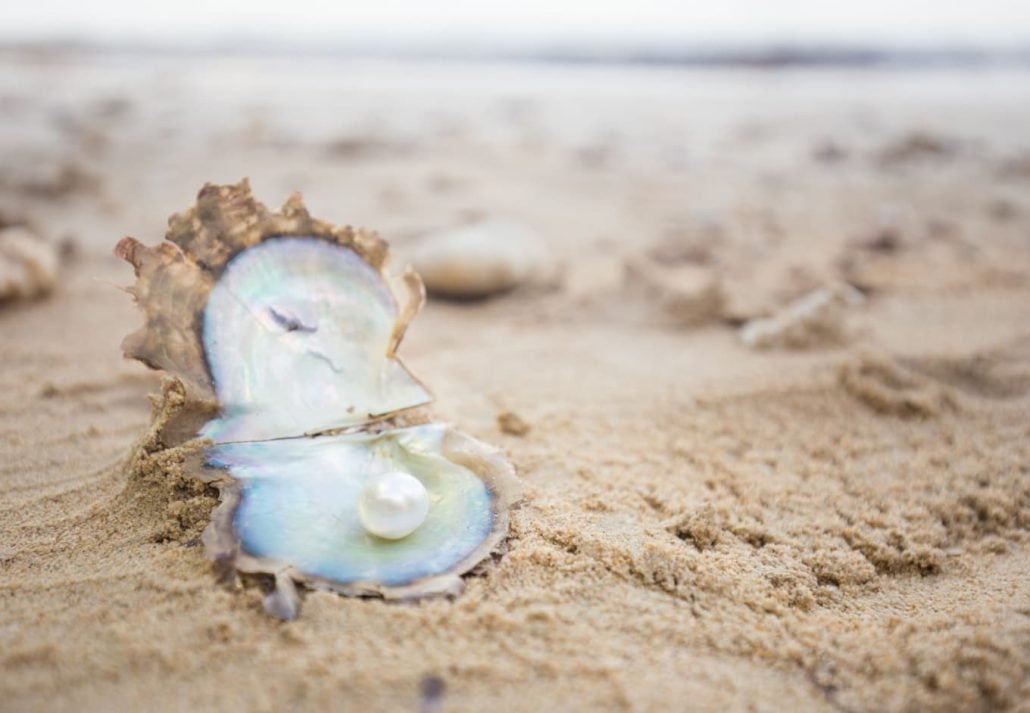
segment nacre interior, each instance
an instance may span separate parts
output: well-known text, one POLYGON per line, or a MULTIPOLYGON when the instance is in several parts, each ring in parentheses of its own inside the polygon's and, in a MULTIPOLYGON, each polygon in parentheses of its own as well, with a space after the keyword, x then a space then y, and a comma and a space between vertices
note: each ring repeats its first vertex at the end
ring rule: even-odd
POLYGON ((244 551, 253 556, 288 563, 309 576, 338 582, 372 581, 395 587, 449 570, 470 555, 491 532, 493 515, 490 491, 475 474, 441 455, 445 425, 430 424, 373 434, 363 433, 216 445, 209 454, 209 465, 227 468, 242 484, 242 500, 232 521, 244 551), (426 521, 410 535, 397 540, 385 540, 368 533, 361 524, 357 512, 359 496, 369 477, 398 469, 418 477, 430 495, 430 508, 426 521))
POLYGON ((243 251, 232 259, 210 293, 204 314, 202 343, 223 415, 207 424, 200 435, 222 442, 288 437, 359 424, 381 415, 429 402, 432 396, 387 352, 397 317, 397 303, 381 275, 351 250, 315 237, 272 238, 243 251))

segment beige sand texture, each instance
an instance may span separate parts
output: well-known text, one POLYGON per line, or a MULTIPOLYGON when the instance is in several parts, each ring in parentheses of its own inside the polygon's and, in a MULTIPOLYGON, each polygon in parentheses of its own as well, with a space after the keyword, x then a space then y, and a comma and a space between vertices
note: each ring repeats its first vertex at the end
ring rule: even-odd
POLYGON ((49 298, 0 306, 0 711, 971 711, 1026 710, 1030 694, 1030 181, 1030 82, 1024 72, 790 72, 392 64, 320 60, 7 54, 0 61, 0 211, 26 215, 53 240, 70 239, 59 286, 49 298), (495 215, 529 224, 542 236, 564 279, 479 302, 429 301, 400 352, 438 396, 434 413, 510 454, 528 494, 514 515, 509 552, 470 576, 463 596, 406 605, 308 592, 299 620, 283 624, 262 612, 260 583, 221 584, 197 539, 215 499, 180 473, 175 457, 142 440, 160 377, 120 357, 119 341, 142 322, 125 292, 132 271, 109 253, 123 234, 157 243, 169 214, 187 207, 204 181, 233 182, 244 176, 271 206, 299 189, 319 218, 380 229, 401 259, 421 233, 495 215), (792 348, 748 349, 737 334, 744 320, 771 315, 814 288, 842 283, 860 288, 867 300, 845 310, 846 336, 792 348), (662 275, 640 290, 639 265, 662 275))

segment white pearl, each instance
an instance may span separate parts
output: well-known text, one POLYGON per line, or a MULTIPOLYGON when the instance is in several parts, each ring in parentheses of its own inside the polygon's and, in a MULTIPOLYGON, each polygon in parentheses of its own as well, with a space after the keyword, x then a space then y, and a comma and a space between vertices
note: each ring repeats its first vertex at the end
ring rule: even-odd
POLYGON ((359 517, 366 530, 377 536, 388 539, 400 539, 412 533, 425 521, 429 508, 429 497, 426 488, 418 479, 407 473, 396 471, 372 476, 362 491, 359 502, 359 517))

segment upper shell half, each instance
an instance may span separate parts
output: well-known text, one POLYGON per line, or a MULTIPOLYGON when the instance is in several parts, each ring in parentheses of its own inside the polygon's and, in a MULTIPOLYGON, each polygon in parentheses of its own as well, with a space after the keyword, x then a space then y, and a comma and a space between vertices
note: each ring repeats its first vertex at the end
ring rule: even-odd
POLYGON ((252 198, 246 181, 234 186, 204 186, 193 209, 171 218, 166 241, 151 249, 128 237, 119 242, 115 252, 134 265, 138 281, 130 290, 145 313, 146 324, 123 342, 125 353, 180 380, 186 406, 163 418, 159 439, 168 446, 199 436, 214 441, 194 474, 219 486, 224 499, 204 537, 211 555, 249 572, 267 572, 344 592, 407 596, 455 589, 459 577, 499 545, 507 531, 507 512, 519 489, 511 466, 496 450, 438 423, 400 426, 393 417, 431 401, 430 393, 395 356, 404 331, 425 300, 421 281, 411 269, 395 279, 386 270, 387 244, 372 232, 335 227, 311 218, 297 195, 273 213, 252 198), (422 528, 400 541, 386 541, 362 531, 354 509, 363 484, 375 473, 401 469, 419 479, 429 494, 431 510, 422 528))
MULTIPOLYGON (((394 353, 406 328, 425 300, 420 278, 411 270, 394 279, 385 272, 388 245, 373 232, 334 227, 311 218, 297 195, 275 214, 253 199, 246 183, 235 186, 206 186, 198 196, 196 208, 171 218, 166 241, 151 249, 132 238, 122 239, 115 252, 134 265, 138 279, 130 290, 146 316, 146 324, 122 343, 126 355, 180 378, 186 386, 188 400, 220 415, 204 427, 203 435, 222 442, 296 436, 355 425, 431 401, 431 395, 403 366, 394 353)), ((193 436, 191 424, 165 442, 193 436)))

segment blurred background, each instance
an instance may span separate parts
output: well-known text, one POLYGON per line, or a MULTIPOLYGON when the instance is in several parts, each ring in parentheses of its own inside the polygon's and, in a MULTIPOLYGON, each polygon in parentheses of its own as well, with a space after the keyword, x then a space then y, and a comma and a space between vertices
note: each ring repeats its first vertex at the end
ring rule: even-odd
POLYGON ((315 211, 333 220, 377 227, 408 259, 423 236, 484 219, 512 220, 538 235, 552 262, 574 263, 561 277, 569 295, 590 297, 599 274, 618 275, 628 234, 638 246, 701 242, 723 278, 753 272, 777 264, 806 276, 796 289, 765 290, 730 317, 739 321, 839 271, 839 245, 886 231, 933 232, 924 225, 1018 214, 1030 130, 1030 7, 1017 1, 823 3, 807 0, 683 3, 658 0, 508 4, 473 2, 282 3, 186 0, 159 3, 42 1, 0 7, 0 206, 8 224, 28 221, 51 242, 104 253, 121 232, 155 239, 166 215, 185 206, 201 184, 250 178, 257 195, 274 204, 299 189, 315 211), (941 196, 987 182, 999 184, 983 207, 959 219, 942 213, 954 202, 941 196), (613 264, 576 271, 577 256, 607 254, 613 264), (827 193, 813 205, 811 190, 827 193))

